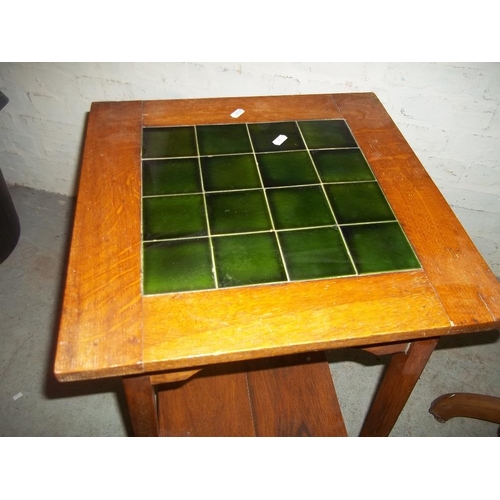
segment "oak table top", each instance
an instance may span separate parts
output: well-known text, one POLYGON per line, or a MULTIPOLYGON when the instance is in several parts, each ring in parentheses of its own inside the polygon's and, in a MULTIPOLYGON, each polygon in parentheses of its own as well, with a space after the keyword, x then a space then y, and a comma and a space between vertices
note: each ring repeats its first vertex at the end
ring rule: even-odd
POLYGON ((374 93, 339 94, 93 103, 88 120, 54 370, 60 382, 191 369, 207 365, 345 347, 385 344, 493 329, 500 327, 500 285, 467 233, 374 93), (325 255, 318 242, 326 238, 336 248, 335 264, 305 268, 300 255, 325 255), (324 220, 302 222, 283 213, 298 192, 307 217, 325 209, 324 220), (236 256, 250 247, 258 253, 263 248, 274 248, 245 274, 236 256), (211 139, 216 130, 242 137, 242 149, 231 149, 240 139, 227 143, 211 139), (177 268, 195 269, 204 258, 208 263, 183 285, 177 268), (192 221, 181 216, 192 208, 201 218, 190 234, 182 232, 192 221), (304 164, 299 181, 283 166, 287 160, 304 164), (236 214, 244 204, 249 209, 241 214, 236 230, 224 216, 233 209, 236 214), (331 169, 329 156, 341 155, 350 171, 331 169), (230 177, 224 169, 226 159, 238 163, 238 174, 230 177), (165 225, 158 213, 160 209, 179 222, 165 225), (161 132, 175 151, 161 152, 161 132), (339 143, 321 143, 335 128, 339 143), (268 130, 275 146, 259 146, 268 130), (159 189, 156 175, 167 164, 169 175, 161 177, 159 189), (185 167, 193 182, 177 173, 185 167), (183 141, 195 150, 183 153, 183 141), (158 280, 164 265, 170 274, 158 280), (230 116, 237 109, 245 110, 240 116, 230 116), (264 216, 251 215, 262 207, 264 216), (178 257, 185 263, 169 265, 178 257), (397 259, 402 245, 403 261, 397 259))

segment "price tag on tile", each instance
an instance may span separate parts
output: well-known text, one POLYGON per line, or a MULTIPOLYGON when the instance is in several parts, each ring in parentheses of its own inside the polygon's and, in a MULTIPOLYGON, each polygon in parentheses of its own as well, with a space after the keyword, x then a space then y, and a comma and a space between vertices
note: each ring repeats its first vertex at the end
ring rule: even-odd
POLYGON ((287 139, 287 136, 285 135, 280 135, 277 137, 272 141, 274 145, 279 146, 284 143, 287 139))

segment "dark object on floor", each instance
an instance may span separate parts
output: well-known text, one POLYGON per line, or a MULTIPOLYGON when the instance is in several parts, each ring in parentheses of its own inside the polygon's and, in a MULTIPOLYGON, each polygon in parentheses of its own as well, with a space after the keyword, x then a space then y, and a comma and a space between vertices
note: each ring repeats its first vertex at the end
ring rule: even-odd
POLYGON ((5 106, 9 101, 8 97, 2 92, 0 90, 0 110, 4 108, 5 106))
POLYGON ((20 222, 7 185, 1 170, 0 171, 0 263, 4 262, 14 249, 18 242, 20 234, 20 222))
MULTIPOLYGON (((0 169, 0 263, 6 260, 17 244, 20 234, 20 225, 18 216, 7 185, 0 169)), ((4 108, 9 101, 6 95, 0 91, 0 110, 4 108)))

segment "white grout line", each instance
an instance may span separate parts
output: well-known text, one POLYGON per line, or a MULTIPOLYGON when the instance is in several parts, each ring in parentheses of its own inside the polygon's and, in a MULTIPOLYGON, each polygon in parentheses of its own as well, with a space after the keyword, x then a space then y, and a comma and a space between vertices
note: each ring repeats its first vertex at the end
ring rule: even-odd
POLYGON ((140 160, 140 174, 139 172, 140 178, 140 219, 140 284, 140 288, 141 296, 145 296, 144 287, 144 233, 143 202, 144 198, 143 193, 143 163, 142 156, 143 148, 144 130, 144 126, 141 134, 140 155, 139 162, 140 160))
MULTIPOLYGON (((197 152, 197 156, 156 158, 142 158, 142 142, 141 146, 141 238, 143 238, 143 198, 192 195, 203 195, 204 204, 208 235, 204 236, 194 236, 148 240, 142 239, 141 252, 141 277, 143 278, 144 243, 190 240, 208 238, 211 252, 212 265, 215 282, 215 288, 199 290, 190 290, 148 295, 163 295, 171 293, 189 293, 219 289, 218 281, 215 263, 215 256, 212 238, 267 233, 271 230, 241 232, 213 235, 210 229, 210 223, 206 198, 208 194, 253 191, 263 191, 264 196, 274 235, 276 240, 287 278, 287 281, 230 286, 223 289, 279 284, 291 282, 283 252, 278 236, 279 232, 287 232, 330 227, 337 227, 356 274, 329 277, 338 278, 409 271, 414 269, 385 271, 372 273, 359 273, 353 259, 341 228, 351 226, 364 226, 374 224, 396 223, 401 227, 401 223, 397 219, 383 191, 382 192, 396 220, 339 224, 332 206, 326 192, 325 185, 352 184, 371 182, 379 183, 370 165, 356 141, 356 146, 336 148, 322 148, 314 149, 323 151, 332 150, 359 150, 363 156, 374 178, 370 180, 330 182, 323 182, 300 128, 299 121, 295 121, 307 152, 317 175, 319 183, 272 187, 272 189, 279 189, 320 186, 326 199, 334 220, 335 224, 296 228, 276 229, 267 194, 267 189, 263 181, 254 146, 247 123, 245 124, 252 148, 251 152, 210 155, 203 155, 203 157, 226 156, 247 155, 252 154, 256 165, 261 187, 244 189, 206 191, 204 186, 202 166, 196 125, 190 126, 194 128, 197 152), (198 192, 151 195, 142 196, 143 187, 142 182, 142 161, 186 159, 189 158, 197 158, 202 191, 198 192)), ((303 151, 304 150, 281 150, 265 152, 258 154, 268 154, 303 151)), ((299 280, 293 280, 293 282, 308 281, 316 281, 329 278, 328 277, 299 280)), ((350 133, 354 137, 345 120, 333 120, 325 119, 324 121, 343 121, 347 126, 350 133)), ((409 245, 418 261, 420 263, 408 240, 409 245)), ((317 120, 301 120, 300 122, 307 121, 319 121, 317 120)), ((143 279, 141 279, 141 287, 143 290, 143 279)), ((408 241, 404 230, 402 231, 408 241)))
POLYGON ((217 272, 215 262, 215 254, 213 246, 212 239, 207 203, 206 198, 206 193, 204 188, 204 184, 202 168, 201 163, 201 157, 199 153, 199 147, 197 130, 195 125, 195 137, 196 145, 198 156, 197 155, 199 170, 200 180, 202 191, 204 207, 205 211, 205 215, 207 227, 208 239, 210 248, 212 264, 212 271, 215 283, 215 289, 219 289, 217 272))
MULTIPOLYGON (((158 157, 142 158, 142 160, 146 162, 175 160, 186 159, 194 159, 200 157, 215 157, 236 156, 240 156, 252 154, 252 152, 248 151, 247 152, 231 153, 223 153, 207 155, 191 156, 182 156, 162 157, 158 157)), ((266 151, 255 153, 258 154, 270 154, 291 153, 300 151, 304 151, 301 149, 295 149, 291 150, 286 150, 266 151)), ((351 147, 327 148, 318 148, 314 151, 324 151, 355 150, 359 149, 359 147, 356 147, 351 147)))
POLYGON ((263 181, 258 162, 251 135, 249 129, 248 125, 246 123, 247 131, 252 149, 253 154, 261 185, 272 227, 275 239, 276 240, 280 255, 288 282, 291 281, 287 267, 283 252, 275 226, 274 221, 270 207, 266 189, 263 181))
MULTIPOLYGON (((360 151, 369 168, 381 191, 390 209, 393 214, 396 221, 401 229, 402 232, 405 237, 407 242, 411 249, 421 268, 423 268, 422 264, 409 239, 394 211, 374 172, 363 151, 359 148, 360 151)), ((353 133, 348 124, 346 120, 345 122, 347 127, 352 136, 357 143, 353 133)))
MULTIPOLYGON (((292 283, 301 283, 319 281, 331 279, 362 278, 372 276, 387 274, 399 274, 418 270, 418 268, 412 268, 410 269, 401 269, 363 273, 359 275, 355 274, 345 274, 333 276, 328 276, 316 278, 298 279, 293 280, 292 283)), ((265 286, 280 285, 287 283, 287 281, 274 281, 270 282, 228 286, 219 288, 219 290, 229 290, 233 289, 265 286)), ((152 294, 147 294, 147 296, 160 296, 176 294, 208 292, 214 290, 214 288, 208 288, 204 289, 185 290, 170 292, 164 292, 152 294)))
MULTIPOLYGON (((396 223, 398 222, 392 219, 390 220, 352 223, 338 224, 327 224, 312 226, 303 226, 295 228, 275 229, 274 232, 279 233, 302 231, 325 228, 329 228, 359 226, 364 226, 378 224, 396 223)), ((161 238, 144 240, 144 243, 173 242, 177 241, 201 239, 210 237, 207 235, 196 235, 194 236, 186 236, 167 238, 161 238)), ((260 230, 258 231, 250 231, 216 234, 211 234, 211 239, 233 236, 239 236, 257 234, 264 234, 272 232, 274 230, 260 230)))
MULTIPOLYGON (((208 195, 222 193, 242 192, 249 191, 258 191, 263 189, 261 186, 256 188, 244 188, 221 190, 216 190, 196 191, 184 193, 172 193, 149 195, 144 195, 143 198, 150 198, 167 197, 178 196, 199 195, 206 194, 208 195)), ((265 187, 264 189, 280 189, 297 188, 326 185, 341 185, 350 184, 373 183, 377 183, 377 180, 363 180, 359 181, 346 181, 318 183, 302 184, 297 184, 274 186, 265 187)))
POLYGON ((297 127, 298 128, 307 151, 314 168, 317 176, 320 181, 322 190, 335 222, 335 223, 339 228, 339 233, 343 242, 345 248, 352 265, 357 275, 359 275, 359 272, 357 268, 341 229, 330 201, 328 196, 326 192, 325 186, 321 179, 320 175, 310 151, 304 138, 298 122, 295 122, 297 127))

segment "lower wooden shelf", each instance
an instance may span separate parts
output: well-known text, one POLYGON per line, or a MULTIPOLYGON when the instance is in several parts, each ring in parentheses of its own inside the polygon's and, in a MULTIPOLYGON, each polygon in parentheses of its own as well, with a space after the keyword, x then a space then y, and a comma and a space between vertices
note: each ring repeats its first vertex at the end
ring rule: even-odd
POLYGON ((220 365, 206 368, 187 381, 158 387, 157 399, 159 418, 159 435, 164 436, 224 437, 237 436, 346 436, 347 433, 331 375, 324 353, 319 352, 220 365))

